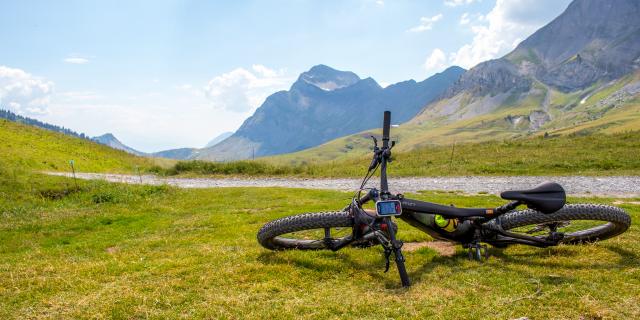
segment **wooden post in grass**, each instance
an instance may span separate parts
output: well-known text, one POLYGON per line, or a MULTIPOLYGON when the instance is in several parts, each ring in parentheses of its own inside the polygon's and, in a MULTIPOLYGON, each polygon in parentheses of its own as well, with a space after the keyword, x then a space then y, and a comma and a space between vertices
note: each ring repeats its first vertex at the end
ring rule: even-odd
POLYGON ((78 187, 76 175, 75 170, 74 164, 74 160, 69 160, 69 163, 72 171, 72 175, 74 179, 74 183, 76 190, 79 189, 78 187))
POLYGON ((135 167, 138 175, 139 177, 140 184, 142 184, 143 183, 141 174, 139 168, 139 167, 137 164, 135 167))
POLYGON ((449 170, 451 173, 452 169, 452 166, 454 158, 455 144, 456 143, 454 139, 452 146, 452 149, 450 159, 449 170))

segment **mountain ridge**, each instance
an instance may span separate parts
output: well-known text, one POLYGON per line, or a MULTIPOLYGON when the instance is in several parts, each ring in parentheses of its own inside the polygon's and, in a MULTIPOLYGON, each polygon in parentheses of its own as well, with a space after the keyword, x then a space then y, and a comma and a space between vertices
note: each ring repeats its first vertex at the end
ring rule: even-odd
MULTIPOLYGON (((508 139, 547 134, 589 134, 599 132, 610 133, 640 129, 640 18, 640 2, 629 0, 609 1, 575 0, 560 15, 525 39, 512 51, 500 58, 480 63, 466 72, 446 90, 440 98, 426 105, 416 116, 392 131, 400 143, 395 149, 406 151, 432 144, 450 144, 458 142, 474 142, 498 139, 508 139), (574 44, 572 34, 579 34, 576 39, 574 44), (558 28, 571 28, 562 31, 558 28)), ((368 152, 369 145, 366 138, 376 131, 364 131, 327 142, 321 146, 288 155, 273 158, 273 161, 308 161, 304 159, 329 159, 368 152)))
POLYGON ((242 125, 233 135, 214 147, 203 149, 196 158, 207 160, 234 160, 286 153, 305 149, 342 136, 378 126, 380 121, 378 114, 387 109, 394 110, 398 123, 408 121, 427 103, 437 97, 465 71, 459 67, 451 67, 420 82, 412 80, 400 82, 383 89, 371 76, 363 79, 351 72, 336 70, 324 65, 318 65, 301 74, 297 81, 293 83, 288 91, 281 91, 270 95, 260 107, 242 125))

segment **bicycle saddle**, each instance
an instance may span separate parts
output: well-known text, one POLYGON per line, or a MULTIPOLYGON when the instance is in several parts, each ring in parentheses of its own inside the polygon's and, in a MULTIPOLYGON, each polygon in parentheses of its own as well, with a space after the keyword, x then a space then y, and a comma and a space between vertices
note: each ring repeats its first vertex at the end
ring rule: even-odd
POLYGON ((566 195, 562 186, 554 182, 545 182, 531 189, 525 190, 516 190, 501 192, 501 198, 509 200, 516 200, 526 204, 529 208, 548 214, 555 212, 562 208, 565 204, 566 200, 566 195))

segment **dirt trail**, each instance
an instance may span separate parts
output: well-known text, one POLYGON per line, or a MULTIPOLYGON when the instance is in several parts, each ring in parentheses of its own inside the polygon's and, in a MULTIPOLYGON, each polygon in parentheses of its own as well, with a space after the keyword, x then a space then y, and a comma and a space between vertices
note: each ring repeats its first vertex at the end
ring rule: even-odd
MULTIPOLYGON (((394 178, 389 180, 390 190, 395 193, 417 192, 423 190, 456 191, 472 194, 482 193, 497 194, 504 190, 523 189, 531 188, 544 181, 554 181, 563 185, 569 195, 580 196, 640 197, 640 176, 621 176, 599 177, 572 176, 556 177, 521 176, 502 176, 494 177, 472 176, 470 177, 416 177, 394 178)), ((149 175, 138 176, 133 175, 88 173, 77 173, 77 177, 81 179, 95 179, 132 184, 166 184, 184 188, 250 187, 281 187, 315 189, 353 190, 359 186, 361 180, 348 178, 334 179, 271 178, 166 178, 149 175)), ((47 174, 71 177, 71 173, 47 172, 47 174)), ((368 185, 373 188, 379 184, 373 178, 368 185)))

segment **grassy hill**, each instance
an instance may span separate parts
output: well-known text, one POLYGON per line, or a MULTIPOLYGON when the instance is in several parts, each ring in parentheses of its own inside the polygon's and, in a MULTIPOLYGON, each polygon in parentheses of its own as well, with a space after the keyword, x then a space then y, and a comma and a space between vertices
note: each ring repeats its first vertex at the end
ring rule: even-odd
POLYGON ((10 168, 20 170, 69 171, 69 160, 74 160, 76 170, 87 172, 113 172, 132 173, 137 165, 144 170, 154 164, 153 160, 134 156, 127 153, 104 146, 91 141, 27 125, 0 119, 0 163, 5 169, 10 168))

